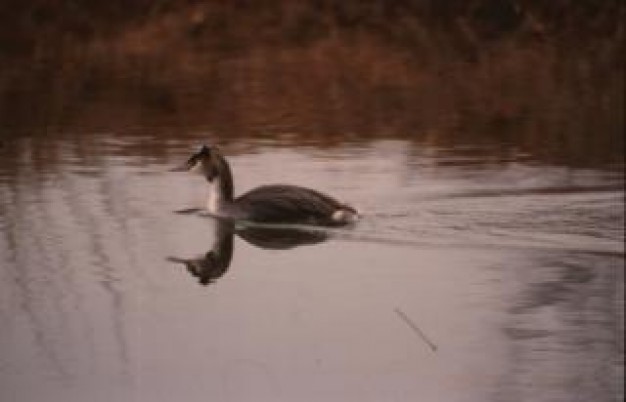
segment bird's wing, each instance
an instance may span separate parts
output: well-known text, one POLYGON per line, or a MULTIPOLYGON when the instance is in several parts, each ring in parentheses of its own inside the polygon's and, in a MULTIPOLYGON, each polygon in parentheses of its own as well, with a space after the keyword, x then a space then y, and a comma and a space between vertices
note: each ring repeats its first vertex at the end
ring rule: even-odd
POLYGON ((336 210, 342 206, 338 201, 317 191, 297 186, 287 185, 267 185, 256 188, 236 199, 236 205, 244 211, 252 211, 256 221, 272 221, 279 220, 285 222, 304 222, 311 219, 328 220, 336 210))

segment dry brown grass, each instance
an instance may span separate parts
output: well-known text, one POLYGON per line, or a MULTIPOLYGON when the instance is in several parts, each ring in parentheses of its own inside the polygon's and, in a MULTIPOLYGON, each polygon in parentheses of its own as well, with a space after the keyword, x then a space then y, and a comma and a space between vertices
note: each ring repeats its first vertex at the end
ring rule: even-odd
MULTIPOLYGON (((297 133, 299 142, 311 137, 326 143, 358 138, 403 137, 442 142, 457 141, 504 143, 552 156, 561 154, 586 159, 622 160, 624 117, 623 24, 589 38, 572 34, 568 28, 573 22, 562 17, 559 25, 529 6, 522 21, 493 37, 463 7, 460 14, 429 23, 419 13, 386 15, 386 10, 333 9, 335 2, 300 2, 246 11, 226 3, 204 3, 166 10, 86 40, 60 44, 56 53, 36 52, 25 69, 23 60, 2 71, 0 84, 3 94, 0 105, 5 125, 29 124, 91 127, 102 129, 130 126, 203 126, 226 137, 297 133)), ((596 30, 605 14, 598 15, 585 33, 596 30)))

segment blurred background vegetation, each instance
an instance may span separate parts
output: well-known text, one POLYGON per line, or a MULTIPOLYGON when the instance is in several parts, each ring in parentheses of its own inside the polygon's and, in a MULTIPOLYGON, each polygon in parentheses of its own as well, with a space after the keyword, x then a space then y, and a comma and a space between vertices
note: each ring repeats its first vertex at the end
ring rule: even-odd
POLYGON ((125 127, 205 127, 227 138, 297 133, 296 142, 311 137, 326 143, 376 137, 415 137, 430 143, 487 142, 515 146, 551 158, 563 157, 623 164, 624 128, 624 2, 620 0, 393 0, 261 0, 253 1, 111 0, 106 2, 83 0, 5 0, 0 3, 0 125, 3 131, 37 127, 44 131, 52 127, 123 131, 125 127))

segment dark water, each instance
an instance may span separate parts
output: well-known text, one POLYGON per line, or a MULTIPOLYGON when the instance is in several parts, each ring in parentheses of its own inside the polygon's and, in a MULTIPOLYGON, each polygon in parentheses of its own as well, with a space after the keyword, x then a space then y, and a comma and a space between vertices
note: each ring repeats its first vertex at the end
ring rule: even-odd
POLYGON ((395 401, 615 401, 623 399, 624 198, 622 170, 544 163, 524 151, 503 153, 489 145, 452 144, 445 147, 398 137, 326 144, 285 139, 242 138, 221 144, 234 169, 237 193, 267 182, 297 183, 326 191, 361 208, 366 217, 354 228, 312 232, 264 231, 219 226, 207 216, 173 214, 174 210, 203 205, 206 190, 202 178, 168 171, 201 142, 215 141, 214 133, 193 129, 170 136, 148 130, 139 133, 50 131, 44 134, 5 132, 0 163, 0 322, 0 400, 5 401, 395 401), (183 264, 194 264, 196 277, 183 264))

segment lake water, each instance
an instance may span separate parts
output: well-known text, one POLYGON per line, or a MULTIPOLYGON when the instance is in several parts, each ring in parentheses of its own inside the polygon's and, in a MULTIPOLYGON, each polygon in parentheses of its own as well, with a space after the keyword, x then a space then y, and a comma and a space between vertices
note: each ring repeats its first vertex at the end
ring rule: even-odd
POLYGON ((206 129, 188 130, 168 135, 165 127, 157 135, 146 129, 131 133, 50 130, 17 134, 6 129, 0 154, 0 401, 447 401, 617 401, 623 398, 624 194, 622 167, 552 162, 515 147, 505 152, 487 143, 450 142, 445 145, 395 136, 321 143, 292 135, 222 140, 206 129), (224 228, 208 217, 173 212, 203 205, 207 190, 202 177, 169 171, 203 143, 219 143, 233 166, 237 195, 262 183, 292 183, 319 189, 358 207, 365 216, 354 228, 312 231, 257 231, 241 226, 224 228))

